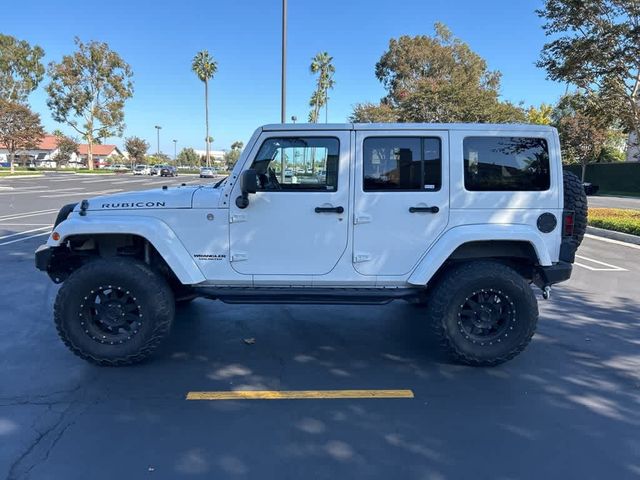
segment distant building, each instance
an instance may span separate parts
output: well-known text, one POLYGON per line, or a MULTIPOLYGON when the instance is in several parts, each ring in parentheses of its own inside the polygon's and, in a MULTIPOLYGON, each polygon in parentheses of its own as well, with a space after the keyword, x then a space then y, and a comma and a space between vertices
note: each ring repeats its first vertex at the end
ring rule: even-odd
MULTIPOLYGON (((53 135, 45 135, 37 146, 36 148, 27 150, 18 150, 15 155, 15 163, 22 165, 50 166, 55 167, 56 162, 53 160, 58 150, 57 145, 57 138, 53 135)), ((0 163, 9 162, 9 152, 4 145, 0 144, 0 163)))
MULTIPOLYGON (((35 149, 22 150, 16 151, 15 161, 17 165, 32 166, 43 168, 57 168, 57 163, 55 158, 58 153, 57 140, 56 136, 47 134, 42 139, 35 149)), ((114 145, 93 145, 93 156, 95 168, 101 168, 111 163, 112 160, 119 156, 127 158, 128 156, 122 153, 120 149, 114 145)), ((68 162, 68 166, 74 168, 83 167, 87 165, 88 148, 88 144, 79 144, 79 155, 73 154, 68 162)), ((0 144, 0 162, 3 163, 9 162, 9 153, 5 146, 0 144)))
MULTIPOLYGON (((225 151, 223 150, 210 150, 210 157, 213 163, 215 164, 219 164, 223 163, 224 159, 225 151)), ((195 153, 201 158, 205 158, 206 156, 206 150, 194 150, 195 153)))
MULTIPOLYGON (((114 145, 101 144, 97 145, 94 144, 92 149, 94 165, 97 168, 103 168, 111 163, 117 157, 125 157, 118 147, 114 145)), ((88 144, 79 144, 79 154, 76 158, 72 158, 69 163, 78 163, 83 165, 87 165, 88 153, 88 144)))

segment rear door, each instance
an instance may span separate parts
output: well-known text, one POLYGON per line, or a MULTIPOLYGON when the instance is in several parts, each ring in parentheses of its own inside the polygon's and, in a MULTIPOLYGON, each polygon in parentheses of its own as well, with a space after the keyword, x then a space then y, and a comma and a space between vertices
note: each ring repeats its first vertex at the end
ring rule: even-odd
POLYGON ((356 148, 353 258, 354 268, 363 275, 398 276, 408 274, 431 245, 447 226, 449 216, 448 197, 448 131, 405 130, 384 132, 363 130, 356 133, 356 148))

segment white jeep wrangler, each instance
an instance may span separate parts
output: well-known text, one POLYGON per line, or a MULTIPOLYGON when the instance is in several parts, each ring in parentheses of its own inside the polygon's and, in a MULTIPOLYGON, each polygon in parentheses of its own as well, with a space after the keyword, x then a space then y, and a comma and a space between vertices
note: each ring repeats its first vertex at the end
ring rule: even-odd
POLYGON ((432 323, 455 360, 472 365, 495 365, 515 357, 535 334, 538 311, 532 284, 541 288, 546 299, 550 285, 569 279, 575 254, 586 228, 586 197, 577 176, 563 175, 557 130, 542 125, 390 124, 288 125, 261 126, 253 135, 230 176, 214 184, 174 187, 97 197, 62 207, 48 242, 36 251, 36 265, 58 283, 64 282, 55 301, 54 320, 63 342, 81 358, 103 365, 135 364, 150 355, 170 330, 176 305, 200 296, 229 303, 296 303, 383 304, 399 298, 427 306, 421 314, 432 323))

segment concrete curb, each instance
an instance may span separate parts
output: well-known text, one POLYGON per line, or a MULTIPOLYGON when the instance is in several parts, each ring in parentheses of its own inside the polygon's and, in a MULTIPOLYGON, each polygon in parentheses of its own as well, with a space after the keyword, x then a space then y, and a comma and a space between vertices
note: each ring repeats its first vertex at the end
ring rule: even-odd
POLYGON ((640 245, 640 236, 633 235, 629 234, 595 227, 587 226, 586 233, 597 236, 637 245, 640 245))

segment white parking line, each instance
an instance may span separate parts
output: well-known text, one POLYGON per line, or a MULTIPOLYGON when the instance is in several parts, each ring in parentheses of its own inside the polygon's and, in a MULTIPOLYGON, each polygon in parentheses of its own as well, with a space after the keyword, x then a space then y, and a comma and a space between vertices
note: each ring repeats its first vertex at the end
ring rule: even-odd
POLYGON ((0 243, 0 246, 2 246, 28 240, 37 237, 45 235, 49 235, 51 232, 50 230, 42 233, 39 233, 25 237, 20 238, 5 242, 0 243))
POLYGON ((585 234, 584 237, 595 240, 603 241, 604 242, 611 243, 636 249, 640 249, 640 245, 633 244, 626 242, 618 240, 602 237, 590 234, 585 234))
POLYGON ((589 262, 606 267, 607 268, 599 268, 586 265, 582 263, 575 262, 574 264, 592 271, 628 271, 627 269, 613 265, 600 261, 579 255, 575 255, 576 257, 589 262))
POLYGON ((20 236, 26 234, 44 230, 46 229, 50 230, 52 226, 50 224, 46 226, 20 232, 18 232, 0 237, 0 240, 4 240, 10 238, 20 236))
POLYGON ((112 182, 114 185, 117 184, 138 183, 145 182, 148 180, 146 179, 128 179, 124 180, 116 181, 112 182))
POLYGON ((28 217, 46 215, 59 211, 56 209, 48 209, 46 210, 35 211, 20 213, 8 214, 0 217, 0 222, 2 221, 19 219, 28 217))
POLYGON ((92 192, 82 191, 84 192, 74 192, 52 195, 40 195, 39 198, 55 198, 72 196, 81 195, 92 197, 105 194, 120 192, 123 190, 121 189, 111 189, 107 190, 92 192))
POLYGON ((51 225, 48 223, 5 223, 0 221, 0 227, 15 226, 44 226, 51 225))
POLYGON ((76 190, 85 190, 81 187, 71 187, 73 188, 53 189, 46 189, 36 190, 22 191, 0 192, 0 196, 6 196, 21 195, 28 194, 43 193, 60 192, 64 192, 76 190))
POLYGON ((83 180, 80 182, 83 184, 88 184, 104 182, 112 182, 113 180, 113 178, 100 178, 102 179, 83 180))

